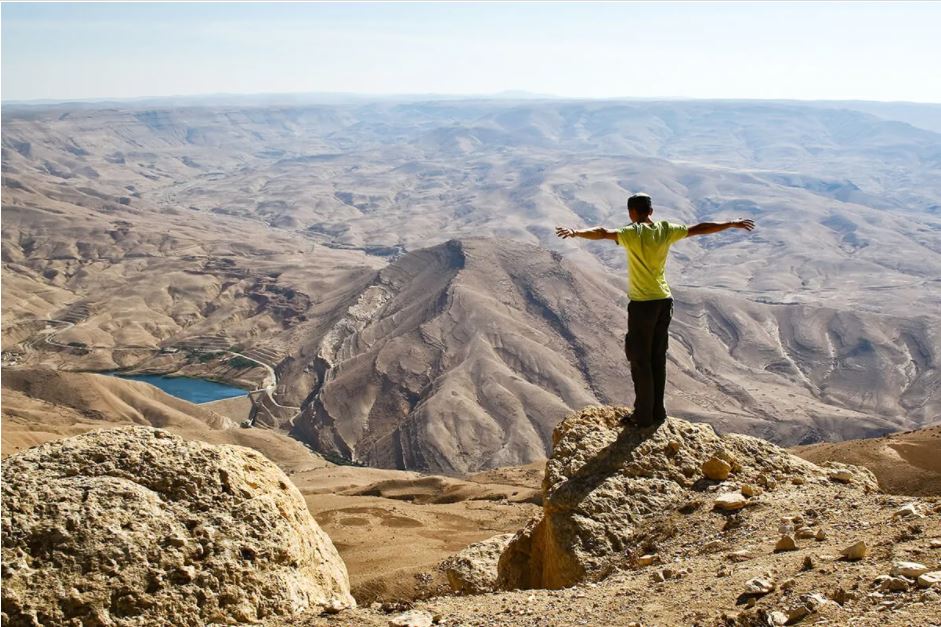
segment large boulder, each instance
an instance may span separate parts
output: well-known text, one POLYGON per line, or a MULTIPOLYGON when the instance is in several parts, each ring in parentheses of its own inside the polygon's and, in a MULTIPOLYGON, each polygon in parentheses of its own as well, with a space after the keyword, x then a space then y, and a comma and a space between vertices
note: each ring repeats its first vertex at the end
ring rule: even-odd
POLYGON ((477 594, 492 591, 496 587, 498 563, 501 555, 515 534, 501 534, 480 542, 470 545, 457 554, 446 559, 441 565, 447 577, 449 585, 454 592, 466 594, 477 594))
MULTIPOLYGON (((613 557, 633 547, 632 533, 646 523, 663 518, 687 504, 703 500, 699 492, 718 488, 718 494, 740 492, 740 482, 764 486, 791 480, 828 482, 826 471, 758 438, 735 434, 718 436, 711 426, 671 418, 651 432, 624 425, 619 420, 629 412, 628 408, 590 407, 567 417, 553 432, 553 449, 543 482, 544 514, 516 534, 499 560, 498 586, 503 589, 567 587, 601 572, 613 557), (725 460, 735 472, 736 483, 715 484, 702 477, 702 465, 713 457, 725 460)), ((877 490, 875 478, 866 470, 850 466, 856 485, 877 490)))
POLYGON ((181 625, 254 622, 272 615, 288 615, 317 606, 335 609, 354 606, 345 565, 330 540, 312 518, 300 493, 277 467, 253 449, 186 441, 165 431, 144 427, 128 427, 94 432, 46 444, 5 458, 2 469, 2 607, 4 624, 181 625))

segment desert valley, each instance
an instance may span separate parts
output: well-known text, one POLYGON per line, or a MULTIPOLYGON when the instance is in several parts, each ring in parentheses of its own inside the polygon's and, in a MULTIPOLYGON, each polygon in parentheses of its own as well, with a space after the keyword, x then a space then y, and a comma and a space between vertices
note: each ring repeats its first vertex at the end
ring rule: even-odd
POLYGON ((2 124, 2 446, 4 477, 4 624, 153 624, 157 615, 177 624, 417 624, 516 625, 739 624, 937 624, 941 602, 941 461, 941 106, 851 102, 248 97, 4 106, 2 124), (756 231, 684 240, 674 246, 667 273, 676 301, 668 363, 667 424, 648 434, 618 422, 634 398, 624 352, 626 259, 616 244, 557 239, 554 227, 622 226, 628 222, 625 201, 635 191, 651 194, 656 218, 685 223, 750 218, 756 231), (154 499, 191 508, 159 529, 170 539, 132 559, 102 552, 109 543, 138 543, 131 522, 121 531, 68 521, 115 507, 161 512, 154 499), (245 393, 199 405, 114 374, 188 377, 225 383, 245 393), (30 591, 54 589, 57 573, 109 570, 142 587, 119 595, 107 577, 74 584, 74 594, 43 616, 30 591), (226 548, 227 507, 270 499, 260 486, 274 486, 270 504, 290 525, 259 508, 247 549, 226 548), (252 592, 261 562, 275 564, 295 596, 252 592), (307 551, 337 565, 330 578, 296 571, 307 551), (47 509, 37 494, 61 483, 63 503, 76 494, 83 505, 47 509), (290 548, 310 523, 319 539, 279 558, 276 539, 290 548), (183 462, 205 498, 168 479, 183 462), (216 532, 184 521, 195 512, 214 512, 216 532), (104 479, 144 485, 142 492, 94 483, 104 479), (150 454, 166 476, 143 471, 150 454), (216 601, 191 602, 210 588, 216 601), (864 555, 841 553, 861 541, 864 555), (40 553, 59 566, 44 571, 40 553))

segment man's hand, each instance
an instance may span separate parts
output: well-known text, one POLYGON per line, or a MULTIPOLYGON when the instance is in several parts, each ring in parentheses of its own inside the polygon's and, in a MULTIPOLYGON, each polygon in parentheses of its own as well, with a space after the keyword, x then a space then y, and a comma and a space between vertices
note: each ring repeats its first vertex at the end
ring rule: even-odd
POLYGON ((563 227, 556 227, 556 235, 564 239, 572 238, 576 237, 576 230, 574 229, 563 227))
POLYGON ((735 228, 741 228, 750 231, 754 229, 755 225, 753 220, 749 219, 742 220, 732 221, 732 226, 735 228))

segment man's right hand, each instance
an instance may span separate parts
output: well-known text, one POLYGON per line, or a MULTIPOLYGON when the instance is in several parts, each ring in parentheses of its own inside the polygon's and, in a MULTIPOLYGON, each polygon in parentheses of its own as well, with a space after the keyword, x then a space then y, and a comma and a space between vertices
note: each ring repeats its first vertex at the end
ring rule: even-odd
POLYGON ((753 230, 755 226, 754 221, 750 219, 746 219, 742 220, 732 221, 732 226, 735 228, 740 228, 749 231, 753 230))
POLYGON ((563 227, 556 227, 556 235, 561 238, 566 239, 576 237, 576 230, 574 229, 563 227))

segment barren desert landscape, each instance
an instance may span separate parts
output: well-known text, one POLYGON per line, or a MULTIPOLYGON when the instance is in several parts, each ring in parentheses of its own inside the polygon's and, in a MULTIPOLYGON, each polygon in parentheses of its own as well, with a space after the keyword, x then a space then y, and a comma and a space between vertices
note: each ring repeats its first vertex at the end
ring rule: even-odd
MULTIPOLYGON (((359 609, 319 602, 292 624, 385 624, 409 609, 445 624, 791 624, 807 617, 834 622, 924 624, 936 618, 937 592, 918 578, 938 567, 939 335, 941 331, 941 137, 928 121, 941 110, 820 103, 720 101, 398 100, 256 104, 5 105, 3 113, 3 456, 19 456, 106 428, 158 427, 191 442, 249 447, 276 464, 337 550, 359 609), (668 426, 638 439, 614 418, 621 409, 580 410, 628 405, 633 397, 624 353, 626 268, 623 251, 607 242, 575 244, 555 238, 554 227, 626 224, 625 198, 638 190, 654 196, 655 216, 685 223, 746 217, 758 222, 755 232, 686 240, 676 245, 667 271, 676 301, 669 356, 668 426), (632 521, 633 536, 599 512, 578 512, 574 524, 605 533, 579 536, 579 547, 612 541, 609 553, 545 558, 603 568, 565 586, 497 582, 496 556, 542 555, 534 521, 557 514, 553 482, 618 482, 621 465, 565 457, 563 419, 597 426, 583 433, 585 450, 672 451, 660 469, 622 467, 656 483, 632 488, 662 510, 638 512, 612 501, 597 506, 632 521), (198 406, 108 372, 202 377, 240 386, 248 395, 198 406), (729 448, 727 434, 748 434, 793 449, 815 467, 766 444, 747 444, 729 481, 701 478, 705 461, 729 448), (488 573, 488 593, 452 596, 462 563, 488 573), (839 551, 864 538, 872 553, 862 562, 843 560, 839 551), (712 499, 741 491, 742 513, 714 510, 712 499), (798 538, 795 550, 775 551, 775 542, 805 527, 822 538, 798 538), (912 577, 893 571, 895 562, 923 562, 926 570, 912 577), (696 609, 703 588, 714 593, 696 609)), ((88 590, 76 613, 96 607, 88 590)))
POLYGON ((625 265, 623 252, 608 243, 571 244, 553 236, 554 225, 625 224, 624 198, 639 189, 653 194, 656 216, 687 222, 749 216, 760 226, 747 237, 730 234, 681 242, 668 269, 677 302, 670 359, 669 407, 674 414, 791 445, 856 438, 925 426, 938 420, 939 238, 938 135, 933 130, 844 106, 781 102, 385 101, 326 104, 5 107, 3 141, 3 342, 7 365, 204 375, 258 389, 277 383, 256 411, 262 423, 290 433, 320 451, 373 466, 457 473, 531 462, 546 456, 552 425, 584 404, 630 402, 623 354, 625 265))

